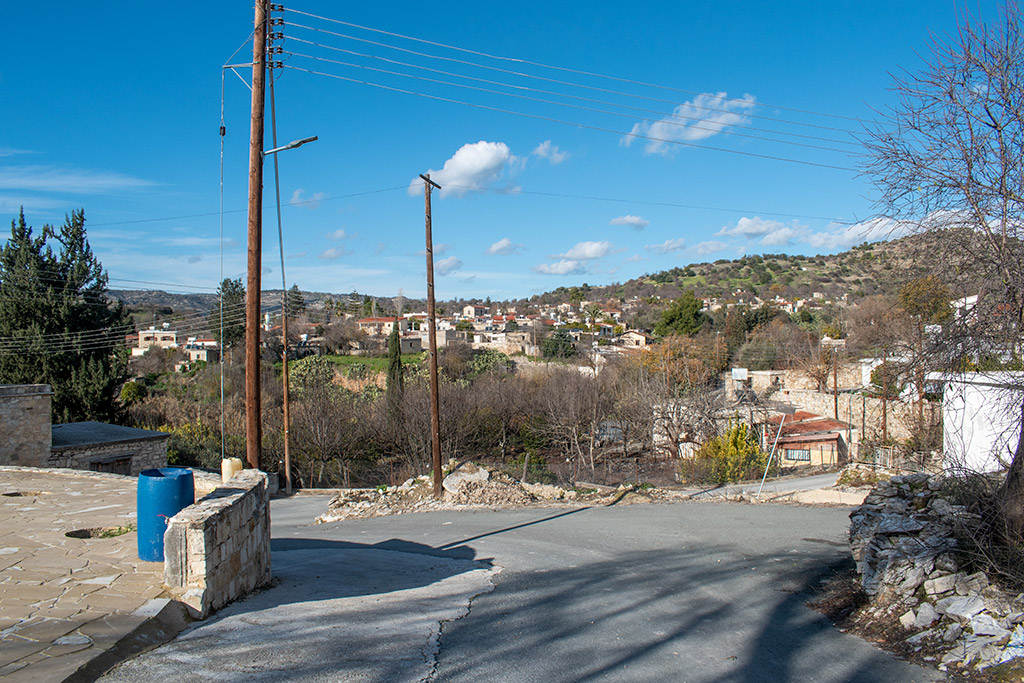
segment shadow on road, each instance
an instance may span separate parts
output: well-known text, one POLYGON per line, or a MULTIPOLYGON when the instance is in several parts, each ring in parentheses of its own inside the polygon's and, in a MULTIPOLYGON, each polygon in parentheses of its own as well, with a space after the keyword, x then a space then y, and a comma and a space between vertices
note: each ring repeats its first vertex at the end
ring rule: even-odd
POLYGON ((686 680, 743 683, 815 680, 871 682, 921 680, 920 672, 858 639, 839 633, 824 617, 805 606, 816 584, 842 560, 835 551, 804 544, 783 556, 761 551, 754 542, 739 558, 734 547, 711 544, 674 549, 665 548, 562 569, 500 575, 496 590, 475 600, 471 617, 448 625, 442 633, 438 678, 452 683, 484 680, 565 682, 686 680))

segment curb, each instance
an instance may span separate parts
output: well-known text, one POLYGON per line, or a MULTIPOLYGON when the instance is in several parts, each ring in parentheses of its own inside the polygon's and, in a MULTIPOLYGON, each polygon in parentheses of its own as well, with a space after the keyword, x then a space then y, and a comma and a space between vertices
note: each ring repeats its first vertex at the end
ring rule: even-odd
POLYGON ((141 622, 130 632, 119 640, 111 647, 99 654, 67 677, 62 679, 62 683, 90 683, 120 664, 140 654, 153 649, 170 641, 189 625, 192 620, 188 615, 187 607, 179 602, 166 598, 157 598, 151 600, 134 612, 132 616, 140 618, 141 622))

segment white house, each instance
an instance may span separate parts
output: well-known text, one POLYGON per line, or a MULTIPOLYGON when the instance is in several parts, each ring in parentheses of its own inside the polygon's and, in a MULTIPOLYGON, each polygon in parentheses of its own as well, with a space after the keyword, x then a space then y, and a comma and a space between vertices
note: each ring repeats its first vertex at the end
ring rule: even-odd
POLYGON ((168 324, 164 323, 161 329, 157 329, 153 325, 147 330, 139 330, 137 347, 132 349, 132 356, 140 356, 146 353, 149 348, 154 346, 162 348, 177 348, 177 332, 170 330, 168 324))

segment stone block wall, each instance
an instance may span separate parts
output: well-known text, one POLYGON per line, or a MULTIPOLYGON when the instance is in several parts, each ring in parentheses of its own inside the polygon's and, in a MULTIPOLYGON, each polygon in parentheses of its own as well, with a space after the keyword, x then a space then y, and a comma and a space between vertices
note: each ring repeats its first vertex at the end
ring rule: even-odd
POLYGON ((48 384, 33 385, 0 385, 0 465, 43 467, 47 466, 50 454, 51 436, 51 406, 52 390, 48 384))
POLYGON ((164 535, 165 583, 180 594, 179 598, 200 618, 262 586, 268 584, 271 578, 270 534, 270 512, 267 474, 257 470, 248 469, 238 473, 228 482, 170 519, 164 535))
POLYGON ((53 449, 46 462, 47 467, 60 467, 87 470, 97 470, 96 464, 112 464, 129 458, 128 471, 110 470, 115 473, 136 476, 143 470, 167 466, 167 437, 142 440, 57 449, 53 449))
MULTIPOLYGON (((864 438, 882 434, 882 400, 861 395, 847 394, 839 394, 839 420, 851 424, 855 434, 852 441, 857 442, 864 438)), ((830 393, 802 390, 784 390, 777 393, 773 398, 790 403, 796 408, 827 417, 834 417, 834 396, 830 393)), ((911 436, 913 427, 916 423, 917 407, 913 402, 890 400, 886 409, 887 413, 888 435, 895 439, 905 439, 911 436)), ((936 408, 927 402, 924 407, 926 417, 936 408)))

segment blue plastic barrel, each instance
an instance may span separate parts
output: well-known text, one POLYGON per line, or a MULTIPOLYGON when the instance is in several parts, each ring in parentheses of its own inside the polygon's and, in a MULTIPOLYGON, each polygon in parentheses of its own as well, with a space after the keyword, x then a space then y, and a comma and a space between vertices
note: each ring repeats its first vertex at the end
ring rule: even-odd
POLYGON ((139 474, 137 492, 137 533, 138 553, 140 560, 159 562, 164 561, 164 549, 163 538, 169 519, 186 507, 195 502, 193 473, 190 469, 168 467, 164 468, 144 470, 139 474))

